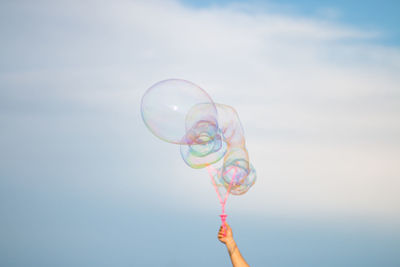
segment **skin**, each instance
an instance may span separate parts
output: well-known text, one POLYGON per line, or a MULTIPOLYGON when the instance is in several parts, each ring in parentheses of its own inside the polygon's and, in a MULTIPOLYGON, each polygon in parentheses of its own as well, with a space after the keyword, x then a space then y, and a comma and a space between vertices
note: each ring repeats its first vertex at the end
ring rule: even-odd
POLYGON ((231 229, 229 225, 225 222, 225 229, 221 226, 218 233, 218 237, 219 241, 226 245, 227 249, 229 253, 230 257, 233 267, 250 267, 244 259, 239 250, 233 238, 233 234, 231 229))

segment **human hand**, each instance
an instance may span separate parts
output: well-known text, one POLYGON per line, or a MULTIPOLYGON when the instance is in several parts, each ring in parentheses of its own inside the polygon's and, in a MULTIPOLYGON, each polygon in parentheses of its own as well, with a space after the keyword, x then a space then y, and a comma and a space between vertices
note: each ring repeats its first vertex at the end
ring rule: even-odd
POLYGON ((231 229, 229 225, 225 222, 225 227, 221 226, 218 233, 218 237, 219 241, 225 244, 226 245, 232 243, 234 243, 233 234, 231 229))
POLYGON ((231 229, 229 225, 225 222, 224 225, 225 227, 221 226, 218 233, 218 237, 219 241, 225 244, 230 256, 233 267, 249 267, 249 266, 241 254, 233 238, 233 234, 231 229))

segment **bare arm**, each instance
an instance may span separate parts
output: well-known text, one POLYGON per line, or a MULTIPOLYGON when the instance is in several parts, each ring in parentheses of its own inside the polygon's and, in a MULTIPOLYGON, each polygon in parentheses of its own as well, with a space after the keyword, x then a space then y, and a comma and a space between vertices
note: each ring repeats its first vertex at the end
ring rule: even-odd
POLYGON ((219 241, 220 241, 225 244, 229 253, 233 267, 250 267, 246 262, 242 256, 233 238, 232 230, 228 224, 224 224, 226 225, 226 231, 224 230, 222 226, 221 226, 219 230, 218 237, 219 241), (224 232, 226 232, 225 236, 224 232))

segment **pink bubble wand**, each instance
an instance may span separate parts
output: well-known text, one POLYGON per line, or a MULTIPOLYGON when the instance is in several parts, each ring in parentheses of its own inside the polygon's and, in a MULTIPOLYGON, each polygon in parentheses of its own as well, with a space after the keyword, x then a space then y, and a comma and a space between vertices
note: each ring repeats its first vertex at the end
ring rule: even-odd
MULTIPOLYGON (((234 173, 233 177, 230 182, 227 190, 225 194, 224 198, 223 198, 218 190, 218 186, 213 178, 213 176, 212 171, 216 172, 216 175, 220 176, 221 172, 209 165, 207 168, 208 171, 212 182, 215 189, 221 205, 222 212, 219 216, 221 217, 222 226, 224 230, 224 237, 226 234, 226 221, 227 215, 225 212, 225 208, 226 202, 232 186, 237 171, 235 167, 234 172, 234 173)), ((223 175, 224 175, 232 170, 233 166, 223 173, 223 175)))

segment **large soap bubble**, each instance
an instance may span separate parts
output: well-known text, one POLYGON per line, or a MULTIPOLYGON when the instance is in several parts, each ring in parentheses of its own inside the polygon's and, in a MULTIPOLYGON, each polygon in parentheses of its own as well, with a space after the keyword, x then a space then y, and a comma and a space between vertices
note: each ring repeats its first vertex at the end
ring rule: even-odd
POLYGON ((198 137, 202 135, 199 131, 200 126, 203 132, 207 132, 212 135, 208 137, 212 139, 218 128, 217 121, 217 110, 212 100, 204 90, 189 81, 177 79, 169 79, 157 83, 148 89, 142 98, 141 109, 143 120, 150 131, 155 135, 164 141, 176 144, 183 144, 203 142, 198 137))

